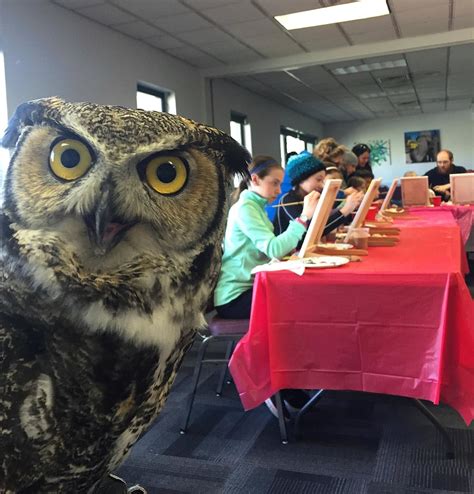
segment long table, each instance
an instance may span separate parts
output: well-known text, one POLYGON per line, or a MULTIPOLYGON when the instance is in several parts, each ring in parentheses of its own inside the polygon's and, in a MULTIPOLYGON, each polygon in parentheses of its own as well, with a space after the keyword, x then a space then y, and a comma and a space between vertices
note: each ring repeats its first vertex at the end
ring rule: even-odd
POLYGON ((447 403, 457 410, 468 425, 474 418, 474 305, 463 276, 467 268, 460 230, 451 213, 447 212, 396 222, 401 229, 400 242, 396 247, 369 247, 369 255, 360 262, 353 262, 337 268, 325 269, 307 269, 302 277, 287 271, 258 273, 255 278, 253 305, 248 334, 237 345, 229 366, 245 410, 255 407, 283 388, 349 390, 383 393, 447 403))
POLYGON ((474 227, 474 205, 452 205, 444 204, 439 207, 414 207, 410 208, 410 212, 415 215, 421 215, 430 219, 432 219, 440 215, 444 215, 447 211, 451 214, 458 224, 461 231, 461 236, 465 245, 474 227))

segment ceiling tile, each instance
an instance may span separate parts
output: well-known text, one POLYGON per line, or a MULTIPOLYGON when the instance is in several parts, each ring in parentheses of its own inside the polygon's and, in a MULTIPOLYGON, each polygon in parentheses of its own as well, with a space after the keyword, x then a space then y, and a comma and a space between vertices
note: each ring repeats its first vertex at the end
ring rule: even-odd
MULTIPOLYGON (((468 72, 470 73, 474 72, 474 44, 467 44, 465 45, 454 46, 450 47, 449 62, 449 74, 458 73, 468 72)), ((473 82, 474 85, 474 79, 473 82)))
POLYGON ((418 98, 422 103, 424 102, 431 101, 434 99, 445 98, 446 94, 446 90, 444 89, 435 90, 425 89, 420 89, 417 91, 418 97, 418 98))
POLYGON ((285 88, 304 87, 300 82, 289 75, 285 72, 281 71, 282 72, 272 72, 256 74, 252 77, 255 79, 263 83, 275 88, 285 88))
POLYGON ((448 99, 447 102, 447 110, 466 110, 472 107, 472 100, 469 98, 462 98, 460 99, 448 99))
POLYGON ((249 49, 245 45, 234 39, 230 37, 225 41, 217 42, 200 44, 199 48, 205 51, 214 55, 225 54, 236 52, 245 49, 249 49))
POLYGON ((273 16, 278 15, 282 15, 302 11, 314 9, 319 7, 317 0, 258 0, 258 4, 268 13, 273 16))
POLYGON ((441 112, 445 110, 446 104, 444 101, 442 102, 426 103, 422 104, 422 110, 425 112, 441 112))
POLYGON ((443 5, 447 3, 446 0, 395 0, 391 0, 390 4, 393 12, 401 12, 409 10, 419 9, 423 9, 427 10, 433 8, 437 8, 439 4, 443 5))
POLYGON ((232 34, 245 40, 246 37, 253 37, 257 35, 271 35, 282 32, 270 19, 265 18, 252 21, 235 23, 236 24, 229 24, 225 26, 226 30, 232 33, 232 34))
POLYGON ((271 37, 267 36, 250 37, 245 39, 246 43, 254 48, 259 52, 266 56, 272 57, 277 57, 301 53, 304 51, 299 46, 283 33, 280 33, 271 37))
POLYGON ((164 50, 181 47, 181 46, 185 46, 183 42, 171 36, 167 35, 160 36, 155 36, 145 39, 144 41, 152 45, 164 50))
POLYGON ((228 64, 250 62, 260 60, 263 58, 253 51, 244 47, 243 49, 235 51, 231 53, 223 53, 218 55, 217 57, 228 64))
POLYGON ((151 22, 166 31, 173 34, 178 34, 191 31, 201 30, 205 28, 210 28, 213 26, 208 21, 193 12, 190 12, 182 14, 162 17, 152 18, 151 22))
POLYGON ((104 3, 105 3, 105 0, 53 0, 53 3, 55 3, 63 6, 70 9, 77 9, 99 4, 104 3))
POLYGON ((215 43, 231 43, 235 41, 231 36, 216 27, 211 27, 209 28, 203 29, 195 31, 182 33, 179 36, 179 38, 185 40, 191 44, 199 46, 212 44, 215 43))
POLYGON ((119 6, 128 11, 133 11, 137 16, 147 20, 164 16, 172 16, 178 14, 183 14, 189 12, 188 8, 179 2, 175 0, 109 0, 109 2, 119 6))
POLYGON ((216 8, 209 9, 202 11, 203 15, 211 19, 215 22, 222 25, 231 24, 248 21, 256 20, 260 18, 265 18, 264 14, 250 3, 242 2, 220 6, 216 8))
POLYGON ((336 25, 330 25, 328 26, 322 26, 300 29, 291 31, 292 36, 301 43, 308 49, 312 51, 316 51, 329 48, 334 48, 340 46, 348 46, 348 42, 336 25))
POLYGON ((410 70, 412 74, 423 73, 438 72, 445 73, 447 64, 447 48, 438 48, 436 49, 419 51, 407 53, 405 56, 410 70))
POLYGON ((474 27, 474 16, 461 16, 454 19, 453 20, 452 25, 452 29, 455 30, 474 27))
POLYGON ((341 26, 346 33, 350 36, 357 34, 361 34, 373 32, 388 31, 394 31, 393 24, 391 17, 389 15, 383 16, 360 20, 342 23, 341 26))
POLYGON ((179 58, 188 62, 193 65, 201 67, 206 67, 219 66, 223 64, 212 57, 205 54, 199 50, 193 47, 189 46, 182 46, 184 47, 172 48, 166 51, 168 53, 179 58))
POLYGON ((350 38, 353 44, 356 45, 366 43, 370 43, 397 39, 397 35, 393 27, 389 28, 389 29, 381 31, 373 31, 365 33, 351 34, 350 38))
POLYGON ((134 16, 125 12, 111 4, 102 4, 79 9, 78 12, 82 15, 106 25, 111 25, 135 21, 136 19, 134 16))
POLYGON ((118 30, 126 34, 139 39, 155 36, 163 34, 159 29, 146 23, 142 21, 133 21, 135 22, 114 25, 114 29, 118 30))
POLYGON ((454 0, 453 11, 453 18, 464 17, 464 16, 471 17, 471 21, 474 16, 474 3, 470 0, 454 0))
POLYGON ((398 110, 398 113, 402 116, 418 115, 422 113, 421 109, 408 109, 406 110, 398 110))
MULTIPOLYGON (((186 4, 196 9, 201 10, 215 7, 220 6, 224 4, 240 3, 242 0, 186 0, 186 4)), ((151 0, 156 1, 157 0, 151 0)), ((130 0, 125 0, 128 1, 130 0)), ((172 0, 175 1, 177 0, 172 0)))

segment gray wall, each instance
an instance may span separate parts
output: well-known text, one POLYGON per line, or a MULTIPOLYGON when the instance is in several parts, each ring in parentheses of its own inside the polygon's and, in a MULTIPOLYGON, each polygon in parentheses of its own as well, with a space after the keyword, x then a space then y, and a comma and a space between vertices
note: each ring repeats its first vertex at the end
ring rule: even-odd
MULTIPOLYGON (((198 70, 167 55, 160 51, 80 16, 45 0, 0 0, 0 49, 4 51, 7 91, 8 114, 12 114, 17 105, 27 100, 56 95, 71 101, 87 101, 136 107, 136 81, 143 81, 175 91, 177 113, 204 122, 211 122, 210 102, 205 93, 205 82, 198 70)), ((279 131, 280 124, 320 136, 322 128, 319 122, 302 116, 286 108, 224 81, 217 81, 214 86, 214 105, 215 125, 225 131, 229 131, 230 109, 248 115, 251 123, 253 148, 254 152, 267 153, 280 158, 279 131)))
POLYGON ((323 127, 319 122, 257 95, 225 80, 215 80, 213 84, 214 116, 216 126, 229 133, 230 126, 230 114, 232 110, 247 116, 251 127, 252 135, 252 154, 268 154, 280 160, 280 125, 321 137, 323 132, 323 127))
POLYGON ((65 9, 43 0, 3 0, 1 4, 1 41, 5 59, 8 110, 10 115, 18 104, 26 100, 56 95, 71 101, 87 101, 136 107, 136 82, 141 80, 176 91, 177 111, 189 117, 202 121, 204 114, 204 82, 194 68, 144 44, 84 18, 65 9))

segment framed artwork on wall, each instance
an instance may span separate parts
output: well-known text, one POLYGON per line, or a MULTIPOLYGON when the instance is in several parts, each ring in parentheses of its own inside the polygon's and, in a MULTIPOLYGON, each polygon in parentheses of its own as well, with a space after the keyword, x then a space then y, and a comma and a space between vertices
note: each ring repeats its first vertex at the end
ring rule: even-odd
POLYGON ((440 130, 425 130, 423 131, 415 131, 405 132, 404 135, 406 162, 407 164, 414 163, 432 163, 436 162, 436 154, 441 150, 440 134, 440 130))

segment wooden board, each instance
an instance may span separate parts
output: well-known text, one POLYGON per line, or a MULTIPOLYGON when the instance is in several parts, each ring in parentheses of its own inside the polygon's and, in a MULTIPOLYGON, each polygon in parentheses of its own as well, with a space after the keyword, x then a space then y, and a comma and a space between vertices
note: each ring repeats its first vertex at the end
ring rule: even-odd
POLYGON ((298 258, 304 258, 308 247, 319 243, 323 234, 324 230, 338 192, 343 180, 338 179, 332 179, 326 181, 307 232, 302 246, 298 254, 298 258))
POLYGON ((450 177, 451 199, 454 204, 474 204, 474 173, 465 173, 463 174, 451 174, 450 177))
POLYGON ((355 216, 351 224, 348 229, 344 242, 348 243, 349 239, 354 228, 360 228, 364 223, 369 209, 372 203, 378 195, 378 191, 382 180, 383 179, 379 178, 371 181, 367 191, 364 196, 355 216))
POLYGON ((419 177, 402 177, 401 179, 402 199, 403 207, 414 206, 427 206, 431 203, 429 201, 428 176, 421 176, 419 177))
POLYGON ((386 196, 380 209, 380 212, 382 212, 389 207, 394 193, 397 187, 399 182, 399 178, 395 178, 392 182, 392 183, 388 191, 386 196))

